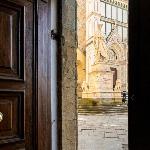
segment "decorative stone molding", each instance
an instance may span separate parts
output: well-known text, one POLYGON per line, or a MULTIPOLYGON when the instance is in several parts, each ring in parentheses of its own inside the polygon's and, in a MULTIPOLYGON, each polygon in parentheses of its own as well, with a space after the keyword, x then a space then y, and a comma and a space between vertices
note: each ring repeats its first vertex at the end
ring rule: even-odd
POLYGON ((102 0, 100 1, 105 2, 116 6, 124 9, 128 10, 128 4, 127 0, 122 1, 114 0, 102 0))

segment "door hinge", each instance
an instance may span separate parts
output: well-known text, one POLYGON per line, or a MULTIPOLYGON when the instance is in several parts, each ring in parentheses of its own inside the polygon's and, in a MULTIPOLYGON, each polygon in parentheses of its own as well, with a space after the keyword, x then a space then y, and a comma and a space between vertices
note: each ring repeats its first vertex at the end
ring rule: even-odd
POLYGON ((59 37, 57 33, 53 30, 51 30, 51 39, 56 40, 58 40, 59 37))

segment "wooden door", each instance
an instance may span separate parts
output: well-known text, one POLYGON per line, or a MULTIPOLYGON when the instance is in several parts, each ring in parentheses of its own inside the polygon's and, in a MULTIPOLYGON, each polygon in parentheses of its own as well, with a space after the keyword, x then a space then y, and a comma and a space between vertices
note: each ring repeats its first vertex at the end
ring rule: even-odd
POLYGON ((0 0, 0 150, 10 150, 33 149, 33 129, 32 131, 33 114, 32 110, 33 104, 33 70, 32 66, 33 42, 33 6, 31 2, 24 0, 0 0))
POLYGON ((50 38, 49 34, 50 20, 50 13, 51 15, 50 6, 50 0, 40 0, 36 1, 30 0, 0 0, 0 150, 50 150, 51 146, 51 123, 50 116, 51 118, 50 93, 50 50, 50 38))

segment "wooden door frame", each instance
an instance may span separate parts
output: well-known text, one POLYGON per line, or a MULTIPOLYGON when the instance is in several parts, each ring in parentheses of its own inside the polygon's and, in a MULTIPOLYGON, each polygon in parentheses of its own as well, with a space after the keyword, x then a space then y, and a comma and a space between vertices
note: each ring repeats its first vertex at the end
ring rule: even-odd
MULTIPOLYGON (((141 108, 141 103, 139 103, 140 98, 142 99, 136 90, 137 86, 138 86, 137 81, 139 82, 137 75, 135 75, 135 72, 139 71, 138 68, 140 63, 138 61, 139 56, 138 55, 137 50, 141 51, 139 46, 140 40, 140 35, 138 32, 144 30, 139 26, 142 25, 142 18, 145 13, 146 16, 146 13, 144 9, 144 1, 142 0, 129 0, 129 14, 130 14, 128 19, 129 21, 129 32, 128 36, 129 38, 128 42, 129 46, 129 66, 128 70, 129 92, 129 103, 128 108, 129 106, 128 121, 129 119, 128 128, 129 126, 128 131, 129 135, 128 139, 129 149, 133 150, 139 146, 143 147, 145 143, 148 144, 148 137, 146 141, 145 137, 141 137, 136 132, 141 129, 140 128, 137 123, 140 120, 144 120, 141 118, 147 118, 141 115, 145 115, 148 116, 147 114, 143 114, 147 111, 146 110, 140 115, 138 119, 138 115, 135 119, 136 112, 140 111, 141 109, 144 110, 144 108, 141 108), (143 144, 142 142, 140 146, 138 143, 138 141, 143 141, 143 144), (140 7, 140 3, 142 3, 141 9, 140 7), (138 137, 135 137, 135 135, 138 135, 138 137), (139 108, 139 110, 136 109, 139 108)), ((62 117, 62 82, 58 82, 59 87, 58 90, 58 102, 59 100, 58 109, 58 117, 60 121, 58 124, 59 150, 63 149, 62 148, 62 121, 61 123, 62 117)), ((59 48, 58 47, 59 51, 57 58, 58 58, 58 63, 57 65, 60 73, 58 76, 58 81, 62 81, 62 75, 61 77, 62 67, 62 59, 63 57, 61 52, 62 50, 61 43, 61 39, 58 44, 59 48)), ((59 21, 58 29, 60 29, 59 34, 59 35, 63 35, 61 30, 63 27, 62 18, 64 10, 65 12, 63 5, 62 7, 63 0, 60 0, 58 5, 59 15, 58 17, 59 21)), ((150 24, 147 16, 147 21, 143 19, 145 23, 150 24)), ((150 2, 146 2, 146 3, 150 5, 150 2)), ((140 130, 141 135, 145 135, 141 132, 140 130)), ((144 88, 144 83, 143 84, 141 83, 144 88)), ((145 128, 144 131, 147 129, 149 128, 145 128)), ((144 82, 146 79, 143 79, 144 82)), ((150 132, 150 129, 147 131, 150 132)), ((149 145, 146 146, 150 147, 149 145)), ((147 36, 143 37, 146 38, 146 37, 147 36)), ((144 43, 145 42, 141 43, 144 44, 144 43)), ((145 133, 147 135, 146 131, 145 133)), ((148 104, 147 107, 149 106, 148 104)))
MULTIPOLYGON (((34 13, 33 14, 34 18, 33 23, 34 28, 33 35, 34 42, 33 45, 33 92, 33 139, 33 146, 34 150, 50 150, 51 148, 51 106, 50 102, 51 100, 50 93, 51 95, 50 86, 50 77, 51 79, 50 72, 50 45, 48 49, 47 47, 43 45, 39 47, 40 40, 45 37, 41 35, 39 35, 39 30, 45 30, 46 35, 46 39, 50 44, 49 40, 50 41, 47 28, 47 29, 43 28, 42 23, 42 21, 40 21, 40 15, 42 19, 42 17, 50 8, 50 0, 34 0, 33 3, 33 9, 34 13), (43 73, 43 68, 38 64, 41 63, 45 64, 45 59, 43 58, 46 58, 46 67, 44 71, 47 71, 43 73), (42 49, 46 49, 46 53, 41 54, 40 52, 42 49), (45 85, 39 80, 44 80, 46 84, 45 85), (45 92, 45 98, 41 97, 45 92), (40 78, 42 75, 42 79, 40 78)), ((43 20, 46 25, 50 24, 50 19, 43 20)), ((48 47, 48 42, 47 45, 48 47)))

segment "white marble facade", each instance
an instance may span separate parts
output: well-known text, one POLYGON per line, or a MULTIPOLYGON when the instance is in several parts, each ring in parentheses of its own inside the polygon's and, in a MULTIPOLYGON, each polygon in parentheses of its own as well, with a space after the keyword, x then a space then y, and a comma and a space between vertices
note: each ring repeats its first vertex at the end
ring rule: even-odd
MULTIPOLYGON (((87 0, 86 7, 86 15, 87 19, 86 24, 86 48, 85 53, 86 51, 85 57, 86 65, 85 69, 86 75, 85 79, 82 84, 82 98, 121 98, 121 92, 124 91, 128 91, 128 55, 127 34, 124 39, 120 37, 119 32, 119 21, 112 19, 109 20, 111 23, 111 29, 107 35, 104 31, 104 25, 101 21, 102 19, 108 21, 108 17, 102 17, 101 12, 102 10, 101 1, 95 0, 87 0)), ((124 25, 127 27, 127 24, 121 23, 124 25)), ((107 27, 107 25, 106 27, 107 21, 105 24, 105 28, 107 27)), ((124 30, 124 27, 122 27, 122 30, 124 30)), ((126 3, 128 2, 123 2, 126 3)), ((124 11, 123 9, 122 12, 124 11)))

